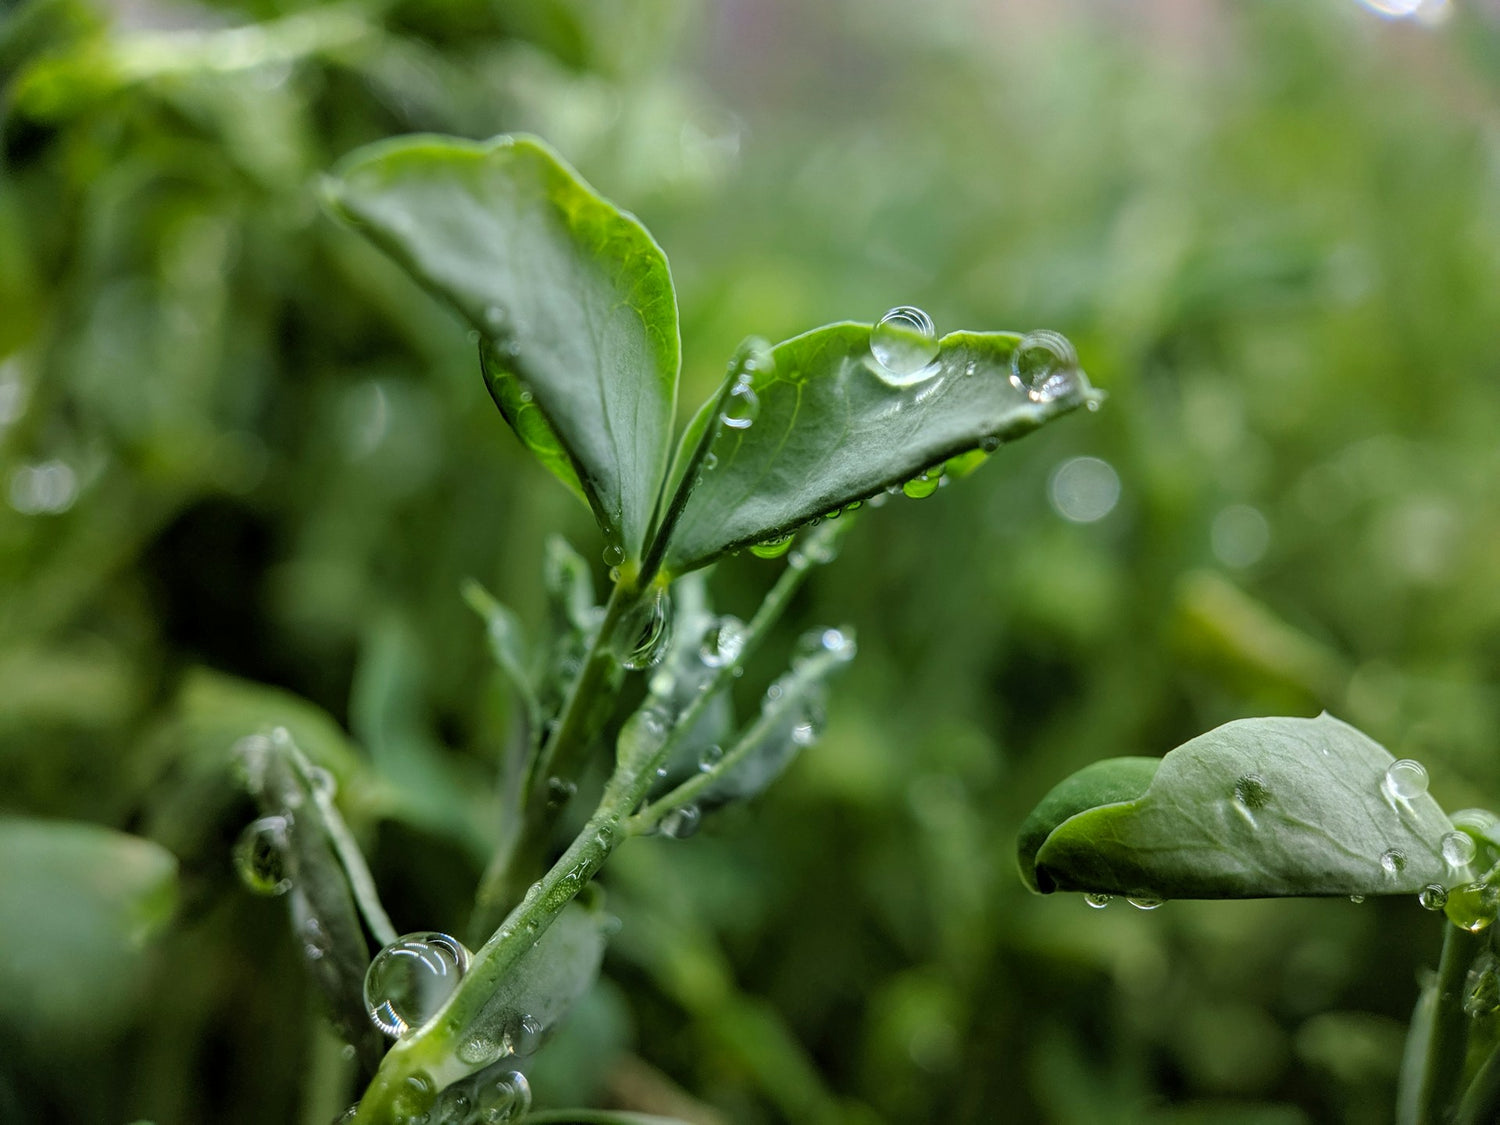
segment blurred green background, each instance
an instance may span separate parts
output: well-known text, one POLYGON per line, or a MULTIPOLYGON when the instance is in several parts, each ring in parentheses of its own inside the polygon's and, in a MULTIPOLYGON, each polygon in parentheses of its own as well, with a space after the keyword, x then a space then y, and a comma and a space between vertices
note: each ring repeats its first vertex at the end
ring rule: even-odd
MULTIPOLYGON (((1414 4, 1345 0, 944 0, 641 0, 166 3, 30 0, 0 14, 0 812, 0 1122, 326 1122, 349 1100, 348 1065, 323 1024, 280 905, 240 888, 229 849, 253 811, 229 769, 234 740, 279 723, 335 771, 398 929, 462 930, 492 828, 487 782, 512 718, 459 582, 475 575, 540 631, 543 538, 558 529, 596 561, 601 544, 584 511, 523 454, 487 398, 464 327, 319 208, 318 175, 358 144, 409 131, 540 133, 655 233, 671 258, 682 308, 685 411, 709 393, 735 344, 914 303, 951 328, 1064 330, 1110 402, 1028 438, 940 495, 864 514, 837 562, 814 576, 746 692, 771 679, 797 632, 816 623, 855 625, 861 656, 836 689, 826 736, 759 802, 712 818, 693 840, 630 843, 602 878, 622 922, 601 982, 532 1072, 539 1104, 616 1103, 709 1122, 1386 1121, 1418 975, 1436 959, 1440 922, 1407 900, 1172 903, 1152 914, 1027 895, 1013 870, 1015 827, 1051 784, 1096 757, 1158 753, 1235 716, 1332 711, 1430 770, 1447 809, 1500 801, 1500 12, 1493 0, 1414 4)), ((721 605, 745 615, 782 564, 744 556, 718 568, 721 605)))

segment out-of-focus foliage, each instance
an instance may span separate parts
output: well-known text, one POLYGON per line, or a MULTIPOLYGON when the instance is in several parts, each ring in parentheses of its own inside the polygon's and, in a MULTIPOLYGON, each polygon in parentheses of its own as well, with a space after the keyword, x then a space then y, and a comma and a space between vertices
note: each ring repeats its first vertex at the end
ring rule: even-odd
MULTIPOLYGON (((160 4, 30 0, 0 17, 0 812, 145 836, 177 857, 178 910, 118 943, 116 897, 89 891, 70 851, 68 879, 42 879, 35 915, 67 931, 50 951, 115 949, 7 1016, 0 1121, 326 1122, 349 1100, 352 1066, 331 1043, 277 903, 241 892, 228 856, 253 809, 230 775, 234 739, 280 724, 333 773, 398 929, 459 931, 491 841, 496 749, 523 718, 458 590, 472 575, 541 631, 545 534, 560 529, 593 561, 601 544, 587 514, 515 443, 489 401, 463 326, 318 208, 318 177, 359 144, 414 130, 538 133, 647 225, 669 254, 681 301, 685 403, 708 397, 737 343, 915 303, 939 325, 1049 325, 1069 333, 1108 407, 1041 432, 928 501, 895 500, 855 530, 788 617, 786 645, 809 618, 857 624, 862 656, 832 694, 826 739, 751 808, 728 812, 690 841, 632 841, 603 880, 621 922, 598 987, 537 1060, 538 1106, 586 1097, 691 1120, 1115 1120, 1386 1121, 1419 965, 1436 959, 1437 923, 1409 900, 1176 903, 1148 914, 1026 894, 1011 849, 1022 816, 1058 778, 1097 758, 1155 753, 1236 716, 1332 710, 1427 769, 1443 807, 1494 804, 1500 791, 1500 442, 1495 328, 1500 314, 1500 17, 1489 0, 1454 0, 1445 24, 1387 22, 1348 0, 1205 4, 800 2, 160 4), (49 1017, 90 974, 109 971, 91 1036, 49 1017)), ((778 564, 741 556, 717 568, 716 602, 743 615, 778 564)), ((100 856, 97 879, 127 874, 100 856)))

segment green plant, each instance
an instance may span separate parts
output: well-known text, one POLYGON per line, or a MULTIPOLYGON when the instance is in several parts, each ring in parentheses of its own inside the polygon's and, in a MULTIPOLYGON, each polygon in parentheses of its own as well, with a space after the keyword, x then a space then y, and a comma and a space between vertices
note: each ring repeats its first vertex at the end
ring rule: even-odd
MULTIPOLYGON (((889 491, 926 497, 948 477, 971 472, 1001 445, 1063 413, 1099 401, 1061 335, 958 332, 938 338, 921 310, 898 307, 876 325, 838 322, 772 346, 752 338, 739 348, 719 389, 673 444, 679 359, 675 294, 663 254, 640 224, 596 195, 544 144, 521 136, 480 143, 416 136, 356 152, 328 183, 329 206, 473 325, 487 388, 522 442, 596 517, 613 587, 597 606, 587 563, 558 539, 549 546, 546 567, 555 636, 545 650, 524 643, 516 615, 473 582, 464 590, 519 701, 520 727, 499 768, 501 841, 476 896, 472 954, 448 934, 396 935, 334 798, 333 777, 282 730, 241 743, 243 773, 263 812, 239 844, 240 867, 256 890, 287 894, 294 926, 340 1030, 373 1076, 351 1122, 514 1120, 528 1112, 524 1079, 510 1069, 556 1023, 597 972, 610 923, 589 883, 614 848, 634 834, 689 835, 705 811, 758 794, 820 730, 826 681, 855 654, 848 628, 810 632, 749 723, 736 726, 730 690, 810 569, 830 561, 860 506, 881 504, 889 491), (743 548, 787 563, 748 623, 712 612, 702 573, 719 558, 743 548), (617 730, 613 760, 599 748, 627 700, 638 700, 617 730), (581 823, 570 811, 586 792, 596 803, 581 823), (396 1040, 384 1054, 370 1018, 396 1040), (371 963, 361 922, 383 950, 371 963), (642 693, 628 674, 651 671, 642 693)), ((628 1117, 570 1112, 566 1120, 626 1121, 628 1117)))
POLYGON ((1234 721, 1191 740, 1160 759, 1133 757, 1102 760, 1075 772, 1048 793, 1023 825, 1018 845, 1021 876, 1035 892, 1081 891, 1096 908, 1119 896, 1146 910, 1172 898, 1253 898, 1320 896, 1416 895, 1424 908, 1445 913, 1448 924, 1436 979, 1425 986, 1411 1023, 1398 1100, 1398 1121, 1421 1124, 1493 1122, 1500 1111, 1500 973, 1494 941, 1500 902, 1500 819, 1480 808, 1447 815, 1428 793, 1427 770, 1411 758, 1398 760, 1358 730, 1325 714, 1315 719, 1263 718, 1234 721))

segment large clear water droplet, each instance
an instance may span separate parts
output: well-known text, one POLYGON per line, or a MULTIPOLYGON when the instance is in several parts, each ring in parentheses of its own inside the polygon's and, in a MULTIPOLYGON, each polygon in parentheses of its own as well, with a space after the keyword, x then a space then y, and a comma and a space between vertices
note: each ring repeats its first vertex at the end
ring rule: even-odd
POLYGON ((870 349, 879 366, 878 372, 884 381, 895 386, 909 386, 930 378, 938 370, 933 362, 940 349, 933 321, 923 309, 908 306, 890 309, 871 330, 870 349))
POLYGON ((1112 900, 1113 896, 1108 894, 1090 892, 1084 894, 1084 900, 1088 906, 1097 909, 1101 909, 1107 907, 1112 900))
POLYGON ((426 1023, 449 999, 470 964, 470 953, 456 938, 437 932, 418 932, 403 936, 380 951, 369 965, 364 984, 364 998, 373 1022, 388 1036, 399 1037, 426 1023))
POLYGON ((1127 898, 1127 902, 1132 906, 1141 910, 1147 911, 1156 909, 1163 905, 1165 900, 1153 897, 1133 896, 1127 898))
POLYGON ((602 555, 604 561, 607 566, 612 568, 618 566, 624 561, 625 553, 623 546, 616 544, 609 544, 603 548, 602 555))
POLYGON ((255 893, 270 896, 283 894, 293 886, 287 867, 287 850, 290 826, 288 818, 280 816, 271 816, 258 819, 246 827, 239 837, 233 852, 235 864, 244 884, 255 893))
POLYGON ((748 376, 741 376, 732 387, 725 399, 720 414, 720 419, 723 425, 732 429, 741 430, 749 428, 755 420, 759 412, 760 402, 748 376))
POLYGON ((1465 867, 1474 860, 1477 850, 1474 840, 1467 833, 1455 831, 1444 835, 1440 844, 1442 857, 1449 867, 1457 869, 1465 867))
POLYGON ((671 601, 665 590, 658 590, 634 610, 620 625, 618 652, 620 663, 629 670, 643 670, 653 667, 661 661, 667 650, 671 635, 671 601))
POLYGON ((1389 878, 1395 878, 1399 876, 1406 866, 1406 855, 1398 849, 1392 848, 1382 853, 1379 862, 1385 876, 1389 878))
POLYGON ((430 1077, 423 1071, 405 1077, 391 1100, 391 1119, 398 1125, 431 1125, 431 1113, 436 1097, 435 1087, 430 1077))
POLYGON ((1027 334, 1018 342, 1011 358, 1011 383, 1033 401, 1043 403, 1052 401, 1073 388, 1077 379, 1078 359, 1071 342, 1061 334, 1050 330, 1039 330, 1027 334))
POLYGON ((1412 759, 1401 759, 1392 763, 1387 769, 1383 783, 1386 791, 1391 797, 1401 800, 1411 800, 1419 797, 1426 793, 1428 788, 1428 772, 1421 763, 1412 759))
POLYGON ((1419 903, 1425 910, 1434 911, 1443 909, 1447 902, 1448 894, 1445 887, 1437 883, 1426 884, 1419 893, 1419 903))
POLYGON ((474 1119, 480 1125, 501 1125, 506 1122, 519 1121, 530 1109, 532 1097, 528 1082, 523 1074, 518 1071, 508 1071, 497 1076, 486 1075, 476 1084, 475 1097, 476 1115, 474 1119))
POLYGON ((736 617, 727 615, 719 618, 705 633, 699 652, 699 658, 706 667, 717 669, 734 663, 743 650, 746 638, 744 624, 736 617))

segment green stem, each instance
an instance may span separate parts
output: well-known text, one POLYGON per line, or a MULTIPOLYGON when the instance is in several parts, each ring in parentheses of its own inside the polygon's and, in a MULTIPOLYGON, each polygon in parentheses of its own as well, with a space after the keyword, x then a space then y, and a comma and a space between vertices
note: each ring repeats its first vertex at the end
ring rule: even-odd
POLYGON ((1452 1119, 1452 1125, 1486 1125, 1500 1119, 1500 1045, 1497 1045, 1482 1063, 1462 1098, 1452 1119))
POLYGON ((1454 1103, 1466 1059, 1470 1020, 1462 1005, 1463 991, 1468 970, 1485 939, 1451 924, 1444 924, 1445 934, 1436 983, 1432 1023, 1420 1089, 1418 1121, 1423 1125, 1440 1125, 1447 1122, 1454 1103))
POLYGON ((483 936, 492 932, 502 912, 512 904, 517 885, 531 881, 534 871, 540 867, 548 836, 562 807, 549 803, 546 780, 553 776, 573 777, 581 771, 582 759, 596 731, 597 715, 613 693, 607 690, 609 677, 616 661, 610 647, 620 622, 642 599, 642 590, 634 583, 621 582, 613 588, 603 619, 591 643, 582 668, 560 710, 557 729, 543 745, 522 783, 519 811, 522 822, 518 830, 507 834, 505 845, 498 849, 478 889, 471 931, 483 936))

